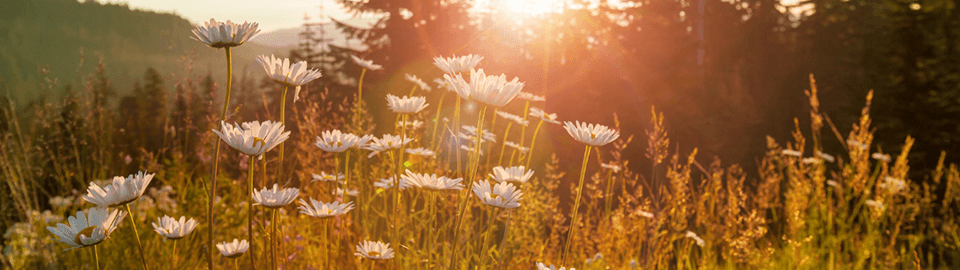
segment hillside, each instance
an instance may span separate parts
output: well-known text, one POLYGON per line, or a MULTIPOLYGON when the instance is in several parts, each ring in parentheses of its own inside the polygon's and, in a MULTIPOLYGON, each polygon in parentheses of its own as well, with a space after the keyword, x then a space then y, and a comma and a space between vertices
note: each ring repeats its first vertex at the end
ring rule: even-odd
MULTIPOLYGON (((57 78, 62 86, 69 84, 78 89, 80 78, 89 75, 101 60, 106 65, 108 77, 120 94, 127 93, 148 67, 153 67, 166 77, 175 78, 208 73, 225 74, 225 61, 223 52, 205 46, 191 39, 191 30, 196 22, 190 22, 174 14, 139 10, 131 10, 127 5, 101 4, 91 1, 82 4, 74 0, 25 0, 21 1, 6 1, 0 4, 0 44, 0 92, 20 102, 27 102, 40 98, 59 98, 60 91, 43 90, 37 85, 46 77, 57 78), (40 74, 38 67, 47 67, 49 75, 40 74)), ((259 54, 270 54, 287 55, 288 48, 249 43, 234 50, 234 66, 237 74, 242 74, 242 68, 247 67, 249 71, 258 71, 253 59, 259 54)), ((173 78, 166 82, 172 85, 173 78)))

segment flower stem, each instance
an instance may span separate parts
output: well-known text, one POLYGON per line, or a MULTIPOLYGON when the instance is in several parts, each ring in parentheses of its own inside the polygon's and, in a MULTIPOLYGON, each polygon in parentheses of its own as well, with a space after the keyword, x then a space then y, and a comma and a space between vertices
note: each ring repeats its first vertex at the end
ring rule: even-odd
MULTIPOLYGON (((519 145, 518 149, 522 149, 524 146, 525 141, 525 137, 527 125, 523 125, 522 127, 519 145)), ((530 102, 529 100, 525 102, 525 105, 523 113, 523 121, 527 121, 528 114, 530 102)), ((513 166, 514 155, 516 154, 517 150, 516 150, 512 152, 510 160, 510 166, 513 166)))
MULTIPOLYGON (((280 143, 279 150, 279 161, 276 181, 278 182, 282 179, 283 173, 284 155, 284 151, 285 141, 280 143)), ((284 86, 281 96, 281 108, 280 113, 281 117, 281 123, 285 128, 285 107, 287 98, 286 98, 289 86, 284 86)))
POLYGON ((367 70, 366 68, 363 68, 361 74, 358 84, 358 94, 355 103, 355 117, 354 117, 356 132, 360 132, 361 128, 360 127, 360 115, 362 103, 362 86, 364 77, 367 70))
POLYGON ((278 220, 278 209, 274 209, 273 213, 273 217, 271 237, 271 242, 272 258, 272 263, 275 269, 279 269, 277 262, 277 255, 276 246, 277 241, 276 237, 278 232, 277 228, 278 220))
POLYGON ((434 127, 432 133, 432 139, 433 141, 432 146, 434 147, 430 148, 433 150, 437 153, 439 153, 439 149, 437 149, 438 146, 437 141, 438 143, 437 136, 437 131, 439 124, 441 110, 444 98, 446 93, 442 93, 439 101, 437 107, 437 111, 435 115, 434 123, 434 127))
POLYGON ((145 259, 145 257, 143 249, 136 224, 134 212, 133 213, 130 209, 129 203, 125 205, 126 209, 129 214, 130 212, 131 219, 130 217, 131 222, 136 238, 143 269, 146 270, 148 269, 145 259))
MULTIPOLYGON (((449 268, 453 268, 456 263, 458 255, 457 249, 459 242, 459 236, 464 218, 464 213, 469 207, 469 203, 473 201, 469 199, 469 188, 464 188, 460 197, 461 202, 459 206, 454 231, 453 248, 451 249, 452 255, 449 268)), ((466 186, 468 187, 472 185, 476 171, 475 169, 479 164, 479 152, 481 140, 483 135, 482 128, 483 120, 487 107, 484 106, 478 118, 476 137, 474 148, 473 158, 476 162, 477 166, 470 166, 474 168, 469 171, 467 176, 470 181, 466 186)), ((459 144, 455 148, 459 149, 459 144)), ((457 154, 459 160, 459 153, 458 155, 457 154)))
POLYGON ((513 122, 508 122, 508 124, 504 132, 504 134, 501 138, 502 143, 497 164, 501 166, 503 165, 502 162, 505 150, 505 148, 507 140, 506 140, 513 122))
POLYGON ((479 253, 480 261, 478 266, 483 267, 486 257, 486 251, 489 240, 490 235, 493 234, 493 224, 495 220, 496 215, 496 206, 491 211, 489 217, 488 226, 484 232, 484 236, 482 244, 480 248, 479 253))
POLYGON ((544 121, 541 119, 538 124, 531 139, 531 141, 530 148, 527 154, 527 160, 525 164, 525 168, 530 168, 530 163, 532 159, 534 149, 538 133, 544 121))
POLYGON ((94 247, 94 253, 96 269, 98 270, 102 269, 100 267, 99 261, 98 248, 95 244, 94 247))
POLYGON ((570 228, 561 261, 561 265, 565 265, 566 260, 569 255, 569 251, 572 245, 573 238, 576 233, 577 227, 577 223, 578 209, 580 205, 582 191, 584 183, 584 179, 587 163, 589 159, 590 152, 591 146, 587 145, 585 148, 581 171, 577 190, 577 194, 575 200, 574 208, 572 210, 570 228))
MULTIPOLYGON (((213 254, 213 250, 215 246, 214 229, 215 220, 214 211, 213 212, 216 197, 217 177, 218 171, 220 147, 222 140, 216 140, 216 144, 214 154, 214 163, 211 181, 212 181, 210 192, 208 212, 207 218, 208 230, 208 244, 207 251, 208 269, 212 270, 214 267, 213 254)), ((229 100, 231 92, 232 80, 232 65, 231 48, 226 46, 225 50, 227 65, 227 73, 226 92, 224 98, 224 106, 221 113, 221 122, 225 121, 226 117, 226 113, 229 106, 229 100)))
POLYGON ((501 270, 503 269, 503 260, 505 256, 505 244, 508 238, 509 234, 509 227, 511 219, 511 214, 513 210, 514 209, 510 209, 507 213, 507 219, 505 225, 504 231, 504 235, 502 239, 500 249, 498 261, 498 268, 501 270))
POLYGON ((612 205, 613 194, 613 187, 615 180, 612 176, 613 174, 613 170, 609 170, 607 177, 607 186, 606 191, 604 195, 606 196, 605 200, 605 204, 604 221, 609 217, 612 205))
POLYGON ((249 156, 248 177, 248 191, 246 195, 247 199, 248 213, 247 221, 248 233, 248 239, 250 239, 250 265, 255 268, 254 253, 255 246, 253 242, 253 220, 252 222, 253 214, 253 202, 252 198, 253 190, 254 170, 256 157, 252 156, 249 156))

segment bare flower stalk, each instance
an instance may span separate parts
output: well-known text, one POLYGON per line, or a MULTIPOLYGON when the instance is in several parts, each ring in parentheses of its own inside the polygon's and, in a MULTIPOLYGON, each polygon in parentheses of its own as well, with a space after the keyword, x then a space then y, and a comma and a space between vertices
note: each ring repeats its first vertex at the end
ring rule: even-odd
POLYGON ((578 211, 580 204, 584 182, 584 180, 587 163, 592 146, 588 145, 585 148, 580 177, 578 183, 577 193, 571 215, 570 227, 561 260, 561 265, 566 265, 566 261, 569 255, 569 251, 572 245, 574 235, 575 235, 578 227, 577 224, 578 211))

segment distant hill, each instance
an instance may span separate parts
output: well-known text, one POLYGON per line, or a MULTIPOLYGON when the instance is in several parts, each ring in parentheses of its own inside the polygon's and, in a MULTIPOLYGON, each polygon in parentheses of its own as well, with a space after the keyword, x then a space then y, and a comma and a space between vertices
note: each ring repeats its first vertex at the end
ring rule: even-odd
MULTIPOLYGON (((129 92, 148 67, 154 67, 164 76, 170 90, 175 79, 212 72, 217 80, 224 81, 225 61, 223 50, 215 50, 191 39, 194 24, 174 14, 139 10, 132 10, 126 5, 102 4, 91 1, 81 3, 74 0, 18 0, 0 2, 0 54, 0 95, 7 95, 19 102, 27 102, 40 98, 59 98, 60 90, 43 90, 38 86, 45 76, 38 72, 38 67, 48 67, 50 78, 57 78, 61 85, 71 84, 75 90, 81 90, 80 78, 90 75, 101 60, 105 63, 109 79, 120 94, 129 92)), ((291 47, 286 43, 275 45, 265 45, 249 42, 233 50, 233 60, 236 76, 242 75, 244 66, 248 72, 261 72, 254 60, 257 54, 287 55, 291 47)))
MULTIPOLYGON (((303 27, 290 28, 274 30, 269 32, 262 32, 249 41, 253 43, 271 47, 281 47, 288 48, 297 46, 299 42, 299 34, 306 29, 303 27)), ((326 37, 331 44, 342 47, 348 47, 346 36, 331 22, 322 26, 326 37)), ((351 40, 349 48, 365 48, 360 41, 355 40, 351 40)), ((320 28, 315 27, 311 30, 315 32, 315 38, 319 38, 320 28)))

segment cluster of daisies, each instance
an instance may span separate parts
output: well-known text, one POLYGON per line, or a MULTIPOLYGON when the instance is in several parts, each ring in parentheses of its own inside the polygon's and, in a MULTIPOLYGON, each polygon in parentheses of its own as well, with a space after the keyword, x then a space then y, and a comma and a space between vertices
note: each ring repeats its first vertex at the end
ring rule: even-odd
MULTIPOLYGON (((529 146, 525 146, 522 137, 519 143, 502 138, 501 156, 508 145, 527 159, 526 165, 492 167, 487 179, 471 179, 465 184, 464 179, 410 171, 377 181, 373 185, 378 188, 399 190, 415 188, 431 191, 463 191, 467 184, 479 202, 485 205, 506 209, 518 208, 523 194, 519 188, 535 174, 528 166, 539 127, 544 123, 560 124, 556 115, 529 105, 531 101, 545 101, 544 97, 521 91, 525 85, 516 78, 508 80, 506 75, 489 75, 482 69, 476 68, 484 57, 474 55, 456 57, 436 57, 433 62, 445 75, 433 81, 441 88, 454 93, 461 99, 478 103, 485 107, 498 108, 495 115, 508 121, 509 125, 528 126, 531 120, 540 120, 529 146), (516 115, 500 109, 516 98, 525 99, 527 103, 522 114, 516 115)), ((154 176, 141 172, 127 177, 116 177, 112 184, 101 187, 91 183, 84 199, 98 206, 68 219, 68 223, 47 229, 71 248, 95 246, 105 240, 129 212, 129 204, 140 197, 154 176)), ((407 117, 420 113, 430 105, 425 96, 413 96, 413 90, 409 96, 386 95, 388 108, 397 114, 399 135, 385 134, 379 137, 367 134, 352 134, 335 129, 322 132, 314 144, 320 150, 337 154, 350 150, 368 150, 371 157, 382 152, 430 157, 439 153, 438 146, 407 148, 415 139, 407 136, 406 130, 419 128, 424 123, 418 120, 409 121, 407 117)), ((251 121, 236 125, 221 121, 219 129, 212 131, 227 145, 248 156, 262 159, 265 154, 285 142, 290 136, 282 121, 251 121)), ((228 49, 241 45, 259 32, 257 23, 218 22, 212 19, 193 30, 194 39, 214 48, 223 48, 228 49)), ((300 87, 322 76, 319 70, 309 69, 304 61, 293 63, 288 59, 262 55, 255 59, 273 81, 285 87, 295 87, 294 102, 298 100, 300 87)), ((605 145, 619 138, 619 132, 604 125, 577 122, 562 123, 569 135, 589 148, 605 145)), ((275 185, 251 190, 249 201, 255 201, 256 205, 275 210, 289 205, 300 196, 300 190, 293 187, 287 188, 275 185)), ((496 135, 482 128, 482 117, 477 126, 462 125, 454 137, 463 143, 456 149, 469 151, 475 159, 484 154, 482 142, 497 142, 496 135)), ((322 219, 337 217, 354 209, 354 203, 340 201, 324 202, 311 198, 299 199, 299 213, 322 219)), ((197 220, 164 216, 152 224, 156 232, 169 240, 178 240, 190 234, 198 225, 197 220)), ((355 255, 377 260, 394 258, 395 253, 389 244, 378 241, 362 241, 356 247, 355 255)), ((358 194, 357 190, 349 189, 350 175, 348 170, 346 175, 340 172, 313 174, 311 180, 338 183, 337 192, 340 196, 358 194)), ((216 244, 223 257, 236 259, 251 247, 246 238, 216 244)), ((355 63, 363 68, 363 72, 383 69, 371 61, 352 56, 355 63)), ((416 76, 407 74, 405 78, 424 91, 431 91, 431 87, 416 76)), ((543 264, 538 263, 538 269, 556 269, 543 264)), ((434 123, 439 125, 439 110, 434 123)), ((209 238, 213 241, 212 225, 209 238)), ((471 175, 478 175, 475 168, 471 175)))

